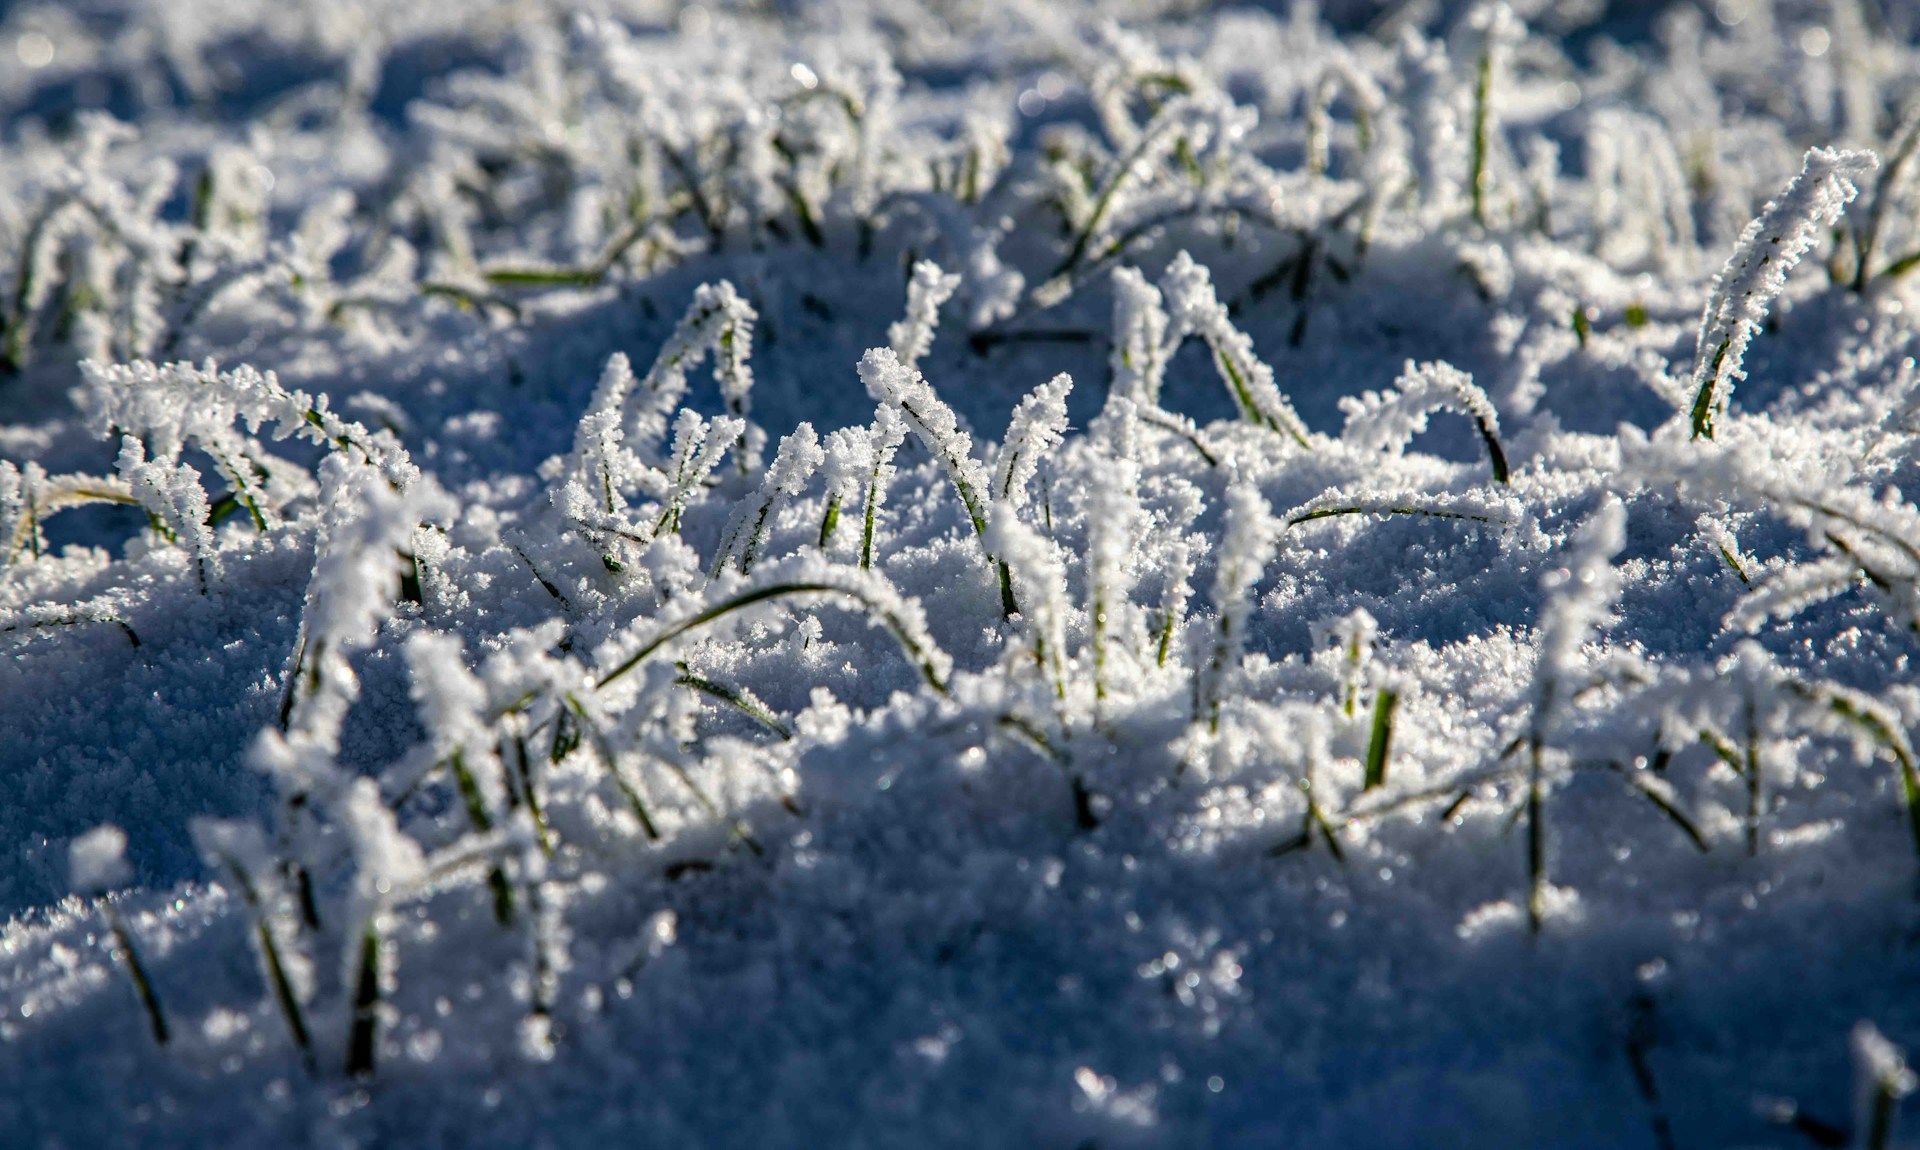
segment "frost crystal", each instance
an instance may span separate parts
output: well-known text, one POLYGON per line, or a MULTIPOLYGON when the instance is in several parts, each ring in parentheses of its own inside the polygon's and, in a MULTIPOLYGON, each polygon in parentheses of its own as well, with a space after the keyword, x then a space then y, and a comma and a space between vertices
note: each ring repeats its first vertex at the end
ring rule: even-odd
POLYGON ((126 835, 119 827, 109 824, 97 827, 71 840, 68 849, 68 868, 70 884, 76 892, 88 895, 98 894, 127 884, 132 879, 132 871, 124 856, 127 843, 126 835))

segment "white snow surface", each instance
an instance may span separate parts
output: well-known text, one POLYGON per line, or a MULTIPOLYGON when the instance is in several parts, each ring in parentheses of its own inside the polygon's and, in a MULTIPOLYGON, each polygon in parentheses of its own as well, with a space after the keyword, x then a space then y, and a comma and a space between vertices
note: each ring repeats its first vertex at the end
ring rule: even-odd
POLYGON ((1920 11, 1874 0, 1208 6, 1171 0, 852 0, 818 3, 25 0, 0 6, 0 978, 0 1141, 9 1145, 1474 1146, 1898 1145, 1920 1029, 1920 497, 1920 11))

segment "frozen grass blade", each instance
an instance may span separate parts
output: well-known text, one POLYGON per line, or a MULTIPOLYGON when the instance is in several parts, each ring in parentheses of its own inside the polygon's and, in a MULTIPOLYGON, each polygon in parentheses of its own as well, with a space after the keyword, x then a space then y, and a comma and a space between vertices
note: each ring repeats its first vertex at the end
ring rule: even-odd
POLYGON ((1196 669, 1193 690, 1193 719, 1217 732, 1225 681, 1238 666, 1245 641, 1246 622, 1253 608, 1253 590, 1273 554, 1277 538, 1269 506, 1251 485, 1239 484, 1228 490, 1223 538, 1219 549, 1211 598, 1217 614, 1214 633, 1206 658, 1196 669))
POLYGON ((1344 516, 1403 516, 1472 522, 1504 527, 1516 523, 1521 513, 1517 500, 1493 494, 1431 495, 1412 493, 1401 495, 1351 495, 1338 491, 1331 491, 1295 509, 1286 516, 1284 523, 1288 529, 1325 519, 1344 516))
POLYGON ((1387 781, 1387 771, 1394 731, 1394 723, 1400 699, 1399 692, 1383 686, 1377 693, 1371 724, 1369 741, 1364 762, 1364 789, 1369 791, 1384 786, 1387 781))
POLYGON ((268 908, 258 886, 247 868, 236 855, 215 845, 206 851, 217 865, 231 876, 239 893, 253 918, 253 934, 270 992, 288 1028, 289 1034, 310 1070, 314 1069, 314 1055, 311 1037, 302 1006, 271 924, 268 908))
POLYGON ((1544 923, 1547 886, 1545 803, 1547 790, 1546 759, 1556 724, 1577 693, 1585 666, 1581 650, 1612 607, 1620 589, 1620 576, 1611 561, 1626 545, 1626 512, 1619 500, 1609 496, 1573 536, 1564 565, 1548 571, 1541 584, 1547 600, 1539 625, 1539 650, 1534 675, 1530 712, 1524 739, 1526 774, 1524 810, 1527 834, 1527 917, 1530 932, 1537 934, 1544 923))
POLYGON ((761 582, 658 630, 627 657, 599 676, 595 685, 600 690, 617 681, 673 640, 756 604, 793 596, 825 596, 850 600, 893 635, 929 687, 943 696, 948 693, 946 678, 952 664, 945 653, 931 640, 916 603, 902 598, 877 576, 860 576, 846 570, 787 564, 761 582))
POLYGON ((1384 393, 1368 392, 1359 397, 1342 397, 1341 406, 1347 419, 1343 437, 1362 449, 1400 456, 1415 435, 1426 429, 1431 412, 1450 409, 1471 420, 1485 447, 1495 483, 1510 483, 1509 465, 1499 437, 1499 418, 1490 398, 1473 381, 1471 376, 1443 362, 1416 363, 1408 360, 1393 389, 1384 393))
POLYGON ((858 367, 862 381, 877 402, 894 407, 905 419, 906 425, 941 466, 954 487, 977 534, 985 534, 989 499, 989 480, 984 467, 971 454, 971 438, 959 429, 953 410, 942 401, 918 371, 904 365, 890 348, 879 348, 867 350, 858 367))
POLYGON ((1857 193, 1857 184, 1878 166, 1872 153, 1814 148, 1807 152, 1800 172, 1746 229, 1716 280, 1701 318, 1692 373, 1696 395, 1690 413, 1693 439, 1711 439, 1726 415, 1734 381, 1744 376, 1744 354, 1774 301, 1785 289, 1789 272, 1835 222, 1857 193))
POLYGON ((1903 1098, 1914 1092, 1920 1080, 1909 1067, 1904 1054, 1871 1023, 1863 1021, 1853 1031, 1852 1042, 1856 1076, 1856 1113, 1853 1146, 1861 1150, 1891 1150, 1898 1106, 1903 1098))
POLYGON ((106 921, 118 952, 125 965, 148 1022, 155 1043, 164 1047, 170 1041, 170 1031, 155 989, 126 925, 112 903, 103 897, 96 902, 106 921))
POLYGON ((760 725, 783 740, 790 740, 794 734, 765 704, 749 691, 733 688, 707 677, 694 673, 683 660, 676 664, 680 674, 676 681, 715 701, 732 708, 760 725))
POLYGON ((1628 785, 1637 794, 1645 798, 1658 810, 1678 827, 1696 849, 1703 853, 1710 852, 1710 845, 1695 821, 1678 805, 1673 796, 1671 786, 1664 780, 1617 762, 1608 764, 1628 785))
POLYGON ((1208 344, 1216 366, 1243 419, 1280 434, 1302 448, 1312 449, 1312 441, 1306 425, 1278 389, 1271 368, 1256 356, 1251 339, 1231 323, 1226 307, 1218 299, 1208 271, 1183 251, 1174 259, 1160 284, 1173 322, 1169 340, 1176 345, 1189 334, 1198 335, 1208 344))
POLYGON ((146 1016, 156 1045, 166 1046, 170 1037, 169 1028, 155 990, 130 933, 107 893, 111 889, 124 886, 132 879, 132 871, 125 859, 126 836, 118 827, 109 824, 100 826, 73 839, 68 848, 68 867, 71 884, 75 891, 89 897, 102 915, 146 1016))
POLYGON ((370 1079, 375 1072, 379 1022, 382 998, 380 965, 382 944, 373 921, 370 917, 361 931, 353 983, 350 1026, 344 1069, 349 1079, 370 1079))

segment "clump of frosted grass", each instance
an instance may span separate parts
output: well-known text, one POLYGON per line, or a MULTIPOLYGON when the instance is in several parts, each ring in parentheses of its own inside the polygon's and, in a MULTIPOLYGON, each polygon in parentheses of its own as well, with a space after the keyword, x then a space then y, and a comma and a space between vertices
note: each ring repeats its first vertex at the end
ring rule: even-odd
POLYGON ((1168 340, 1175 347, 1189 335, 1199 335, 1208 345, 1217 368, 1244 419, 1282 435, 1303 447, 1312 448, 1308 429, 1278 389, 1271 368, 1256 356, 1251 339, 1230 322, 1225 306, 1217 299, 1209 272, 1183 250, 1169 266, 1160 285, 1171 317, 1168 340))
POLYGON ((1907 722, 1896 707, 1863 691, 1784 668, 1757 642, 1744 639, 1729 656, 1677 691, 1665 685, 1657 686, 1670 750, 1695 740, 1705 744, 1742 782, 1746 800, 1741 814, 1747 855, 1758 855, 1763 841, 1763 821, 1772 804, 1767 781, 1770 777, 1797 773, 1796 756, 1781 751, 1793 729, 1852 740, 1863 760, 1884 751, 1895 769, 1894 782, 1917 854, 1920 858, 1920 765, 1909 737, 1907 722))
POLYGON ((1364 157, 1374 150, 1377 132, 1376 126, 1388 110, 1387 96, 1377 81, 1355 62, 1349 52, 1335 52, 1315 83, 1306 113, 1306 167, 1311 174, 1324 175, 1330 171, 1332 160, 1332 112, 1335 101, 1344 96, 1354 119, 1355 141, 1358 152, 1364 157))
POLYGON ((1025 396, 1015 407, 996 459, 990 490, 994 504, 1005 503, 1017 511, 1028 504, 1031 482, 1042 464, 1062 443, 1067 425, 1066 399, 1073 386, 1071 376, 1060 373, 1025 396))
POLYGON ((590 503, 614 515, 624 508, 625 493, 643 484, 645 470, 687 393, 689 374, 711 357, 714 379, 729 416, 741 422, 744 430, 737 441, 741 471, 755 467, 762 435, 749 419, 753 377, 750 362, 756 313, 728 281, 700 285, 678 325, 660 349, 644 378, 636 378, 624 353, 611 356, 578 427, 566 471, 569 483, 578 483, 590 493, 590 503))
POLYGON ((905 365, 890 348, 875 348, 864 353, 858 369, 863 383, 876 402, 893 408, 951 481, 977 534, 984 534, 986 513, 990 505, 990 482, 985 468, 972 454, 972 439, 960 429, 954 413, 918 371, 905 365))
POLYGON ((1756 583, 1727 615, 1728 626, 1752 633, 1771 620, 1790 618, 1815 604, 1865 584, 1889 616, 1903 627, 1920 630, 1920 511, 1902 499, 1898 488, 1889 485, 1876 495, 1852 480, 1846 460, 1814 464, 1783 452, 1768 439, 1748 437, 1730 445, 1694 444, 1690 450, 1671 436, 1648 438, 1629 428, 1623 434, 1623 461, 1649 482, 1673 482, 1690 495, 1777 516, 1804 530, 1818 557, 1788 565, 1756 583))
POLYGON ((661 508, 652 528, 655 534, 677 532, 684 513, 728 452, 745 432, 745 422, 735 417, 719 416, 708 422, 691 409, 682 409, 675 421, 674 436, 665 471, 666 489, 661 500, 661 508))
POLYGON ((825 454, 811 425, 803 422, 781 442, 772 465, 766 469, 759 489, 741 500, 732 513, 723 531, 710 575, 716 577, 731 564, 744 574, 750 570, 764 542, 770 519, 782 505, 798 497, 813 474, 824 460, 825 454))
POLYGON ((129 434, 123 438, 116 469, 162 535, 186 548, 194 567, 201 593, 207 594, 220 577, 220 559, 210 523, 210 506, 198 472, 188 464, 148 459, 140 441, 129 434))
POLYGON ((296 438, 343 452, 377 469, 392 486, 407 486, 420 475, 402 446, 386 430, 372 431, 333 412, 328 396, 283 387, 274 374, 243 365, 223 371, 211 361, 199 366, 184 362, 159 364, 141 360, 123 364, 82 363, 83 384, 74 398, 95 431, 103 435, 113 429, 140 436, 151 444, 155 457, 174 461, 186 444, 200 447, 221 464, 223 475, 241 491, 246 491, 245 466, 257 445, 231 436, 233 424, 242 422, 253 436, 268 428, 275 439, 296 438))
MULTIPOLYGON (((870 395, 883 407, 892 408, 943 470, 959 495, 969 520, 984 547, 988 516, 992 503, 991 481, 983 464, 972 455, 972 439, 960 429, 952 409, 942 401, 918 371, 903 364, 890 348, 878 348, 867 351, 860 362, 859 373, 870 395)), ((999 567, 1004 614, 1010 616, 1018 610, 1006 569, 999 567)), ((863 567, 870 557, 863 543, 863 567)))
POLYGON ((1901 205, 1911 205, 1911 183, 1906 180, 1920 147, 1920 105, 1912 105, 1884 149, 1884 161, 1871 187, 1865 221, 1851 229, 1852 289, 1863 294, 1875 283, 1895 281, 1920 266, 1920 250, 1905 252, 1881 263, 1878 257, 1885 242, 1889 222, 1899 219, 1901 205))

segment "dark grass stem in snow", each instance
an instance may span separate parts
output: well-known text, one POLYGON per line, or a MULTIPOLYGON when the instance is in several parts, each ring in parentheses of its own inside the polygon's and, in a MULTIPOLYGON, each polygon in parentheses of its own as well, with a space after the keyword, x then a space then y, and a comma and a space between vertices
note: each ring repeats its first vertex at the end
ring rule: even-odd
POLYGON ((556 721, 552 760, 556 765, 575 749, 584 738, 627 803, 643 833, 649 841, 659 842, 663 837, 644 796, 622 769, 619 751, 605 735, 582 699, 569 692, 562 699, 563 711, 556 721))
POLYGON ((125 965, 138 998, 145 1013, 155 1042, 164 1047, 170 1040, 169 1027, 151 979, 140 957, 131 935, 117 910, 104 896, 97 903, 107 923, 117 951, 125 965))
POLYGON ((769 708, 750 691, 734 688, 693 672, 683 660, 675 665, 680 673, 678 682, 746 716, 783 740, 790 740, 794 733, 769 708))
POLYGON ((1472 98, 1471 149, 1468 178, 1468 186, 1473 222, 1484 229, 1491 225, 1490 198, 1493 180, 1493 154, 1499 125, 1495 105, 1496 92, 1506 78, 1507 59, 1515 45, 1523 39, 1525 31, 1511 8, 1500 0, 1477 5, 1469 19, 1483 41, 1476 65, 1472 98))
MULTIPOLYGON (((451 757, 449 765, 470 824, 476 833, 485 834, 493 830, 494 822, 472 772, 467 768, 462 752, 456 750, 451 757)), ((494 914, 501 925, 510 925, 514 914, 514 902, 513 889, 503 869, 497 864, 488 871, 488 884, 493 893, 494 914)))
MULTIPOLYGON (((299 995, 295 988, 270 918, 271 912, 253 875, 235 854, 229 853, 217 841, 206 852, 231 877, 253 920, 253 935, 269 990, 295 1044, 310 1070, 315 1066, 311 1036, 299 995)), ((196 836, 202 832, 197 825, 196 836)))
POLYGON ((1384 786, 1387 781, 1387 771, 1394 733, 1394 725, 1400 698, 1398 691, 1388 687, 1382 687, 1377 691, 1364 764, 1364 789, 1371 790, 1384 786))
POLYGON ((358 957, 354 967, 350 1025, 344 1070, 350 1078, 370 1079, 375 1071, 382 995, 381 980, 381 940, 371 915, 363 926, 358 947, 358 957))
POLYGON ((165 1046, 171 1034, 156 991, 133 939, 107 892, 127 885, 134 876, 125 858, 126 836, 118 827, 107 823, 72 839, 68 848, 68 871, 70 883, 75 892, 91 899, 105 921, 115 949, 127 971, 156 1043, 165 1046))

